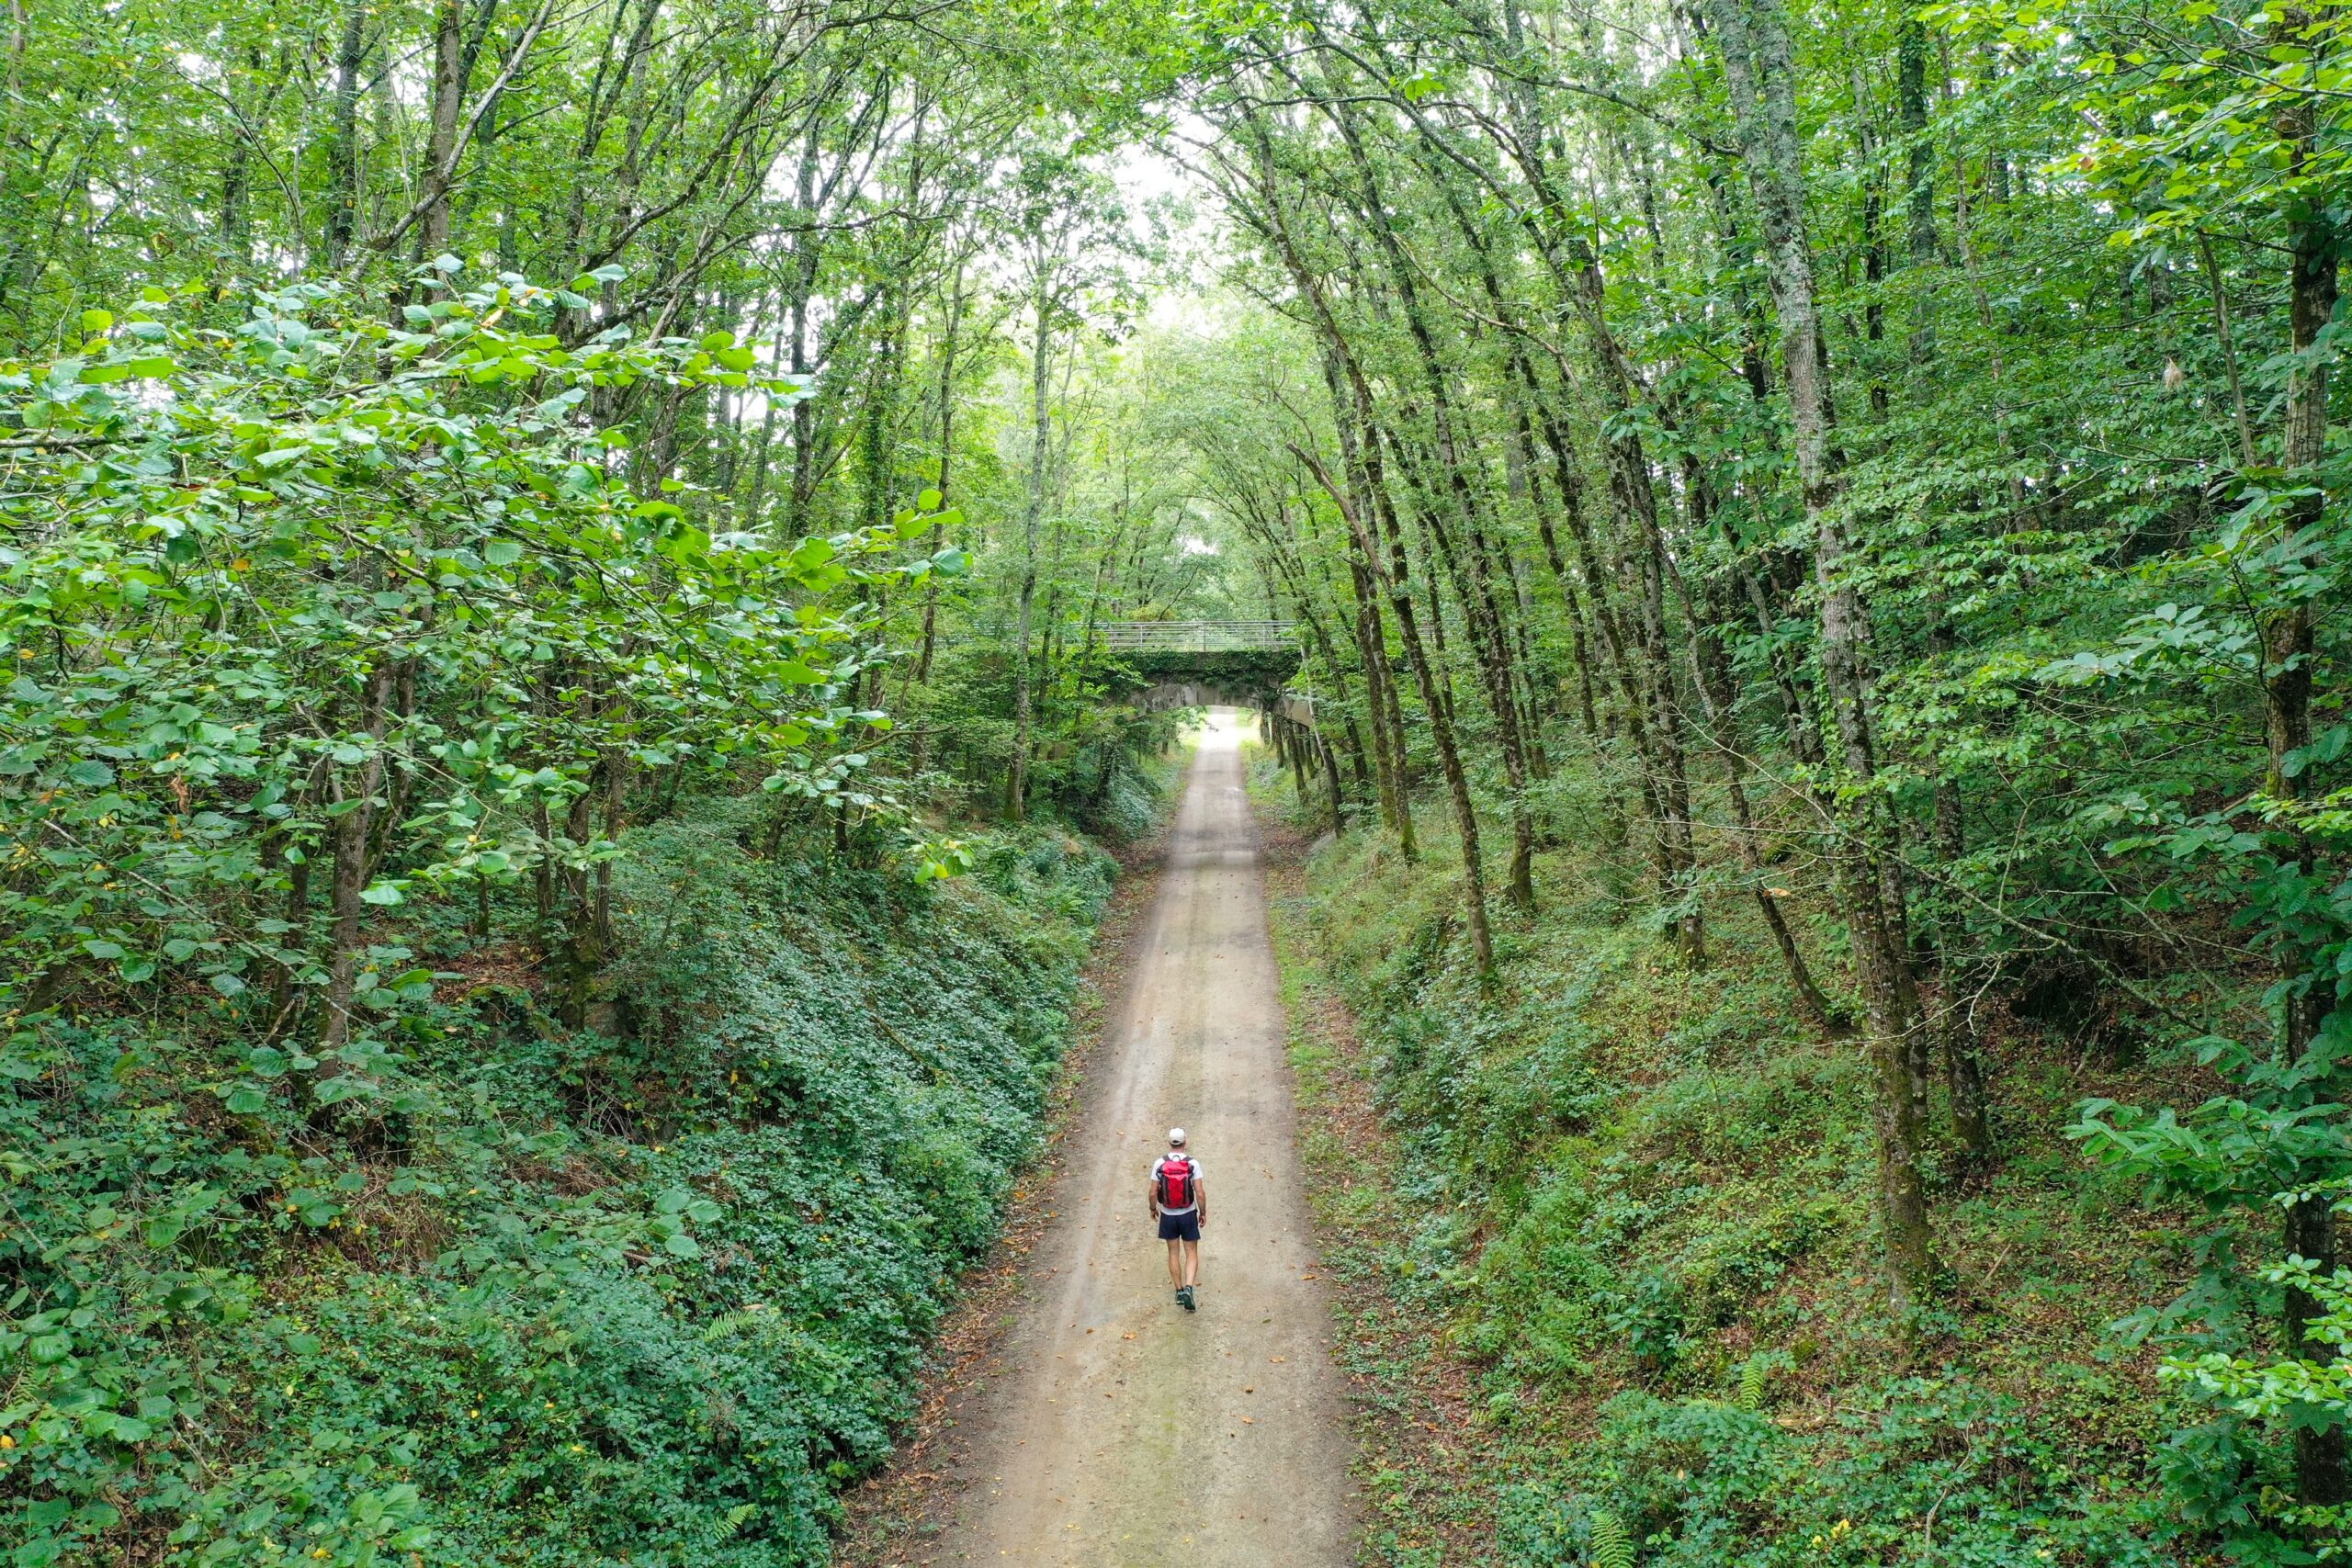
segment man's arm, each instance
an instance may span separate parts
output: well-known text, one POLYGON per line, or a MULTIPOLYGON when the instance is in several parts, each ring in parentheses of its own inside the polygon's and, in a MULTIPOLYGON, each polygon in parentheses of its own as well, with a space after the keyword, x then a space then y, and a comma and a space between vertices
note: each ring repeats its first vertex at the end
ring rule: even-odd
POLYGON ((1147 1188, 1148 1199, 1148 1212, 1150 1218, 1157 1220, 1160 1213, 1160 1205, 1158 1194, 1158 1182, 1156 1177, 1148 1179, 1147 1188))
POLYGON ((1194 1210, 1196 1224, 1205 1226, 1208 1218, 1206 1211, 1205 1186, 1195 1170, 1193 1185, 1194 1210))

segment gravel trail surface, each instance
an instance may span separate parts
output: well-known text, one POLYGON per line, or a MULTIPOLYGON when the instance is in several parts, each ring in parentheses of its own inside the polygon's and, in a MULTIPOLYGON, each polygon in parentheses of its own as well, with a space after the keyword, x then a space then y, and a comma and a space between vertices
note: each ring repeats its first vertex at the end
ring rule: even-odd
POLYGON ((1330 1322, 1304 1199, 1277 974, 1269 943, 1258 838, 1242 789, 1239 717, 1220 712, 1203 735, 1167 849, 1168 863, 1112 1030, 1097 1055, 1061 1179, 1046 1201, 1057 1217, 1027 1261, 1029 1279, 994 1374, 960 1400, 944 1529, 899 1548, 910 1563, 1017 1562, 1085 1568, 1345 1568, 1356 1540, 1344 1388, 1330 1358, 1330 1322), (1171 1124, 1187 1127, 1209 1199, 1197 1313, 1177 1307, 1145 1201, 1149 1169, 1171 1124))

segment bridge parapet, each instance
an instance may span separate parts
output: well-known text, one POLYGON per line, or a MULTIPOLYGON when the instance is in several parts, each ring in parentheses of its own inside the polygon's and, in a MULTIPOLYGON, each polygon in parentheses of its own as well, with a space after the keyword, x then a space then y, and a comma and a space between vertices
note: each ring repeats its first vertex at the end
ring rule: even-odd
POLYGON ((1096 628, 1102 645, 1113 651, 1196 654, 1289 651, 1296 647, 1291 624, 1265 619, 1261 621, 1157 621, 1105 623, 1096 628))

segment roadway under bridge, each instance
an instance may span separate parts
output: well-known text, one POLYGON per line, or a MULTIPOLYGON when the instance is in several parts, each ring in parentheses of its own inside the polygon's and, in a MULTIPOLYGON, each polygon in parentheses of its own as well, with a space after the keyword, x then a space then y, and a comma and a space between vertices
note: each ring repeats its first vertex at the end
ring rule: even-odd
POLYGON ((1136 683, 1121 694, 1143 707, 1157 709, 1222 705, 1257 709, 1283 762, 1290 768, 1302 802, 1314 794, 1308 780, 1319 776, 1333 833, 1345 828, 1338 764, 1332 747, 1318 728, 1313 698, 1287 689, 1301 666, 1296 638, 1288 622, 1265 621, 1163 621, 1111 623, 1096 627, 1101 645, 1136 675, 1136 683))

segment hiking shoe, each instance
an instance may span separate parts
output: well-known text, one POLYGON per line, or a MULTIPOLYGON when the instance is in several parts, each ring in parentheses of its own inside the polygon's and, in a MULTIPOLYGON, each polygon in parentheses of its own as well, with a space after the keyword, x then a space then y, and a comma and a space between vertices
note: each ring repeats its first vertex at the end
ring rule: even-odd
POLYGON ((1187 1312, 1196 1311, 1193 1287, 1183 1287, 1177 1292, 1178 1301, 1187 1312))

